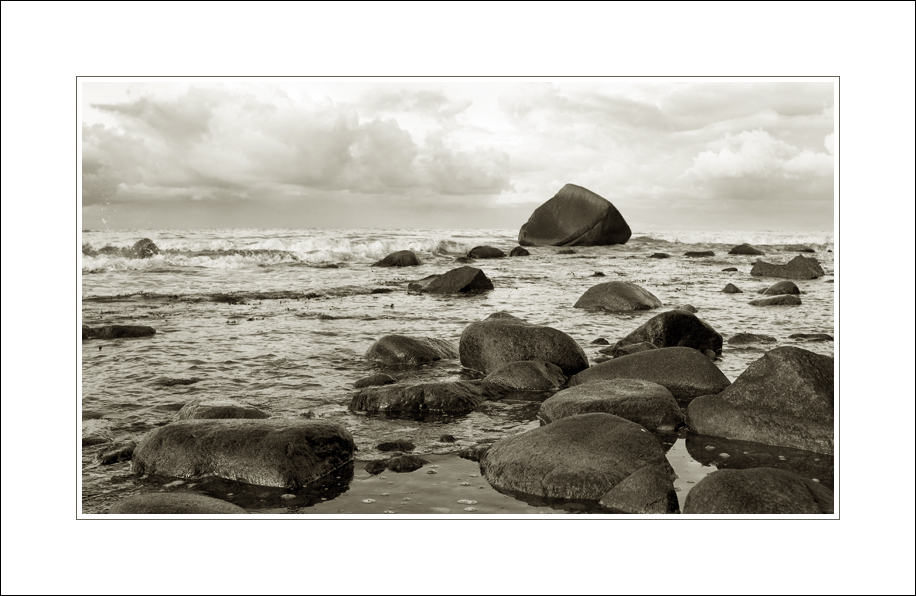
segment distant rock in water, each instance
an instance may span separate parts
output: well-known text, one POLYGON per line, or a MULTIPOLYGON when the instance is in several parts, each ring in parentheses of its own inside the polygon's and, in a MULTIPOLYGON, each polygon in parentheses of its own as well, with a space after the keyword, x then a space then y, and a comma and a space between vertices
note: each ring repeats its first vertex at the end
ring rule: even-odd
POLYGON ((589 190, 573 184, 566 184, 555 196, 537 208, 526 223, 520 229, 518 241, 521 246, 589 246, 623 244, 627 242, 632 234, 630 228, 618 210, 610 202, 589 190))
POLYGON ((401 455, 403 456, 393 457, 387 461, 387 469, 397 473, 405 473, 412 472, 421 468, 429 461, 413 455, 401 455))
POLYGON ((371 345, 364 357, 370 361, 380 362, 385 365, 418 365, 425 364, 442 359, 458 358, 458 351, 452 343, 441 339, 408 336, 395 334, 384 336, 371 345))
POLYGON ((826 275, 816 258, 798 255, 787 263, 782 265, 767 263, 761 260, 756 261, 753 266, 751 272, 752 276, 778 277, 792 279, 813 279, 826 275))
POLYGON ((744 293, 738 287, 733 284, 729 283, 725 287, 722 291, 722 292, 727 293, 744 293))
POLYGON ((735 345, 759 343, 774 343, 778 340, 770 336, 760 334, 744 333, 740 333, 729 338, 728 343, 731 345, 735 345))
POLYGON ((649 258, 664 259, 670 258, 670 254, 660 252, 656 252, 649 256, 649 258))
POLYGON ((530 256, 530 252, 520 246, 516 246, 518 247, 513 248, 509 255, 511 257, 530 256))
POLYGON ((796 333, 789 335, 789 339, 800 339, 808 341, 835 341, 832 335, 821 333, 796 333))
POLYGON ((722 269, 722 272, 736 272, 739 270, 735 267, 730 267, 722 269))
POLYGON ((781 281, 767 288, 758 291, 758 293, 768 295, 782 295, 791 294, 798 295, 801 293, 797 285, 791 281, 781 281))
POLYGON ((398 440, 381 443, 375 447, 377 450, 385 452, 390 451, 412 451, 416 447, 414 443, 405 439, 396 439, 398 440))
POLYGON ((615 281, 596 285, 588 289, 575 303, 574 308, 613 311, 648 310, 662 306, 661 300, 643 288, 630 282, 615 281))
POLYGON ((698 310, 697 308, 690 304, 683 304, 685 305, 681 305, 674 307, 674 310, 681 310, 695 314, 698 310))
POLYGON ((715 253, 712 251, 689 251, 685 253, 684 252, 684 256, 692 258, 707 257, 715 256, 715 253))
POLYGON ((160 250, 154 242, 147 238, 143 238, 134 244, 131 249, 132 253, 138 258, 144 259, 149 258, 160 253, 160 250))
POLYGON ((723 337, 708 324, 686 310, 672 310, 654 316, 615 344, 616 348, 644 342, 648 342, 659 348, 674 347, 689 347, 702 351, 708 349, 718 354, 722 353, 723 337))
POLYGON ((505 258, 506 254, 503 251, 497 248, 488 246, 477 246, 469 251, 467 258, 476 259, 505 258))
POLYGON ((576 250, 571 249, 567 248, 566 249, 562 249, 558 251, 557 250, 557 254, 564 254, 562 255, 571 254, 577 254, 576 250))
POLYGON ((746 243, 733 247, 727 254, 734 255, 762 255, 766 253, 746 243))
POLYGON ((391 253, 381 260, 378 261, 371 266, 375 267, 394 267, 417 266, 422 264, 414 252, 410 250, 404 250, 391 253))
POLYGON ((84 325, 82 331, 82 335, 83 339, 111 339, 135 337, 145 337, 154 335, 157 332, 152 327, 133 325, 113 325, 91 328, 84 325))
POLYGON ((816 253, 816 251, 809 247, 802 245, 787 245, 784 249, 785 251, 790 252, 816 253))
POLYGON ((753 300, 748 303, 749 305, 758 306, 780 306, 784 305, 795 306, 803 304, 800 297, 796 295, 786 294, 788 295, 779 295, 768 298, 753 300))
POLYGON ((432 281, 420 291, 439 294, 464 293, 471 293, 491 290, 495 287, 482 270, 473 267, 465 266, 447 272, 432 281))
POLYGON ((834 510, 834 493, 813 480, 789 471, 769 468, 753 468, 740 470, 729 469, 715 471, 704 478, 687 494, 683 514, 750 515, 811 514, 832 514, 834 510))

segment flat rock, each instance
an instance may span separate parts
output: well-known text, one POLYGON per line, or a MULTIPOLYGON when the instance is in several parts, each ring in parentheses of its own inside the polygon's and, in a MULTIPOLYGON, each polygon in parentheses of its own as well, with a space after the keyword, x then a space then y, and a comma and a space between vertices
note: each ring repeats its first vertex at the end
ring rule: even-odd
POLYGON ((487 246, 478 246, 471 249, 467 255, 468 258, 475 259, 479 259, 502 258, 506 257, 505 252, 498 248, 487 246))
POLYGON ((815 253, 816 251, 808 246, 802 245, 788 245, 783 248, 786 252, 792 252, 815 253))
POLYGON ((730 283, 726 285, 722 291, 725 293, 744 293, 738 287, 733 284, 730 283))
POLYGON ((722 269, 722 272, 736 272, 739 270, 735 267, 729 267, 722 269))
POLYGON ((779 295, 768 298, 758 299, 753 300, 748 303, 749 305, 758 306, 795 306, 803 304, 800 297, 796 295, 787 294, 783 295, 779 295))
POLYGON ((395 267, 418 266, 422 264, 416 254, 411 250, 404 250, 391 253, 382 259, 372 264, 373 267, 395 267))
POLYGON ((567 377, 559 366, 552 363, 538 360, 530 360, 528 361, 512 362, 501 365, 484 378, 484 382, 503 391, 550 391, 559 389, 567 382, 567 377))
POLYGON ((692 313, 685 310, 672 310, 654 316, 615 344, 615 348, 643 342, 649 342, 660 348, 681 346, 693 348, 701 351, 706 350, 711 350, 717 354, 721 354, 723 341, 722 336, 709 325, 692 313))
POLYGON ((493 284, 481 270, 470 266, 463 266, 449 271, 433 280, 420 291, 438 294, 465 293, 474 293, 493 289, 493 284))
POLYGON ((83 420, 81 424, 81 446, 84 447, 107 443, 112 440, 111 421, 102 419, 92 419, 90 420, 83 420))
POLYGON ((658 440, 642 426, 610 414, 597 412, 563 418, 545 426, 500 440, 493 444, 480 461, 481 470, 490 484, 499 491, 550 499, 601 501, 608 508, 628 513, 637 513, 648 510, 663 509, 668 513, 677 513, 677 501, 672 482, 675 476, 658 440), (615 495, 612 490, 638 472, 642 475, 662 474, 669 481, 659 486, 654 483, 632 482, 621 491, 626 496, 615 495), (643 491, 633 491, 638 486, 643 486, 643 491))
POLYGON ((516 246, 518 247, 513 248, 509 254, 510 257, 530 256, 530 252, 521 246, 516 246))
POLYGON ((428 460, 412 455, 404 455, 391 458, 387 461, 387 469, 397 473, 403 473, 412 472, 421 468, 427 463, 429 463, 428 460))
POLYGON ((641 425, 652 432, 661 431, 674 431, 685 424, 685 417, 671 392, 659 384, 644 380, 620 378, 618 379, 592 382, 562 390, 543 402, 538 413, 538 418, 542 424, 548 424, 567 417, 593 412, 603 412, 615 415, 641 425))
POLYGON ((374 342, 367 351, 365 357, 368 361, 377 362, 390 366, 405 365, 419 365, 426 364, 443 359, 452 359, 458 357, 458 351, 452 343, 445 340, 421 337, 414 337, 402 335, 387 335, 374 342))
POLYGON ((141 514, 180 515, 205 515, 209 514, 222 515, 247 514, 246 510, 232 503, 218 499, 190 492, 170 492, 164 493, 155 492, 135 495, 113 504, 107 513, 112 514, 132 515, 141 514))
POLYGON ((692 258, 707 257, 715 256, 715 253, 712 251, 689 251, 684 253, 684 256, 692 258))
POLYGON ((726 390, 694 399, 687 409, 688 423, 693 432, 733 439, 801 449, 833 455, 834 441, 834 359, 793 346, 775 348, 753 363, 726 390))
POLYGON ((730 382, 711 360, 696 349, 683 347, 671 347, 645 351, 609 360, 591 367, 571 377, 568 383, 570 387, 594 381, 624 378, 633 378, 655 382, 669 390, 677 400, 688 400, 698 396, 719 393, 729 386, 730 382))
POLYGON ((733 255, 762 255, 766 253, 746 243, 740 245, 736 246, 729 250, 728 254, 733 255))
POLYGON ((352 397, 349 409, 355 412, 380 413, 396 417, 421 418, 431 414, 464 415, 473 411, 485 400, 499 395, 495 389, 479 382, 465 381, 456 382, 437 382, 412 385, 393 385, 381 387, 369 387, 361 390, 352 397))
POLYGON ((131 472, 138 475, 146 474, 188 478, 215 476, 257 485, 283 487, 293 490, 309 485, 353 461, 355 445, 349 432, 340 425, 326 420, 278 419, 254 420, 181 420, 155 429, 145 436, 133 453, 131 472))
POLYGON ((731 345, 736 345, 760 343, 773 343, 777 342, 777 339, 773 337, 761 334, 745 333, 739 333, 729 338, 728 343, 731 345))
POLYGON ((423 291, 434 281, 440 278, 442 274, 433 274, 416 281, 408 283, 408 291, 423 291))
POLYGON ((383 442, 376 446, 376 449, 383 452, 390 451, 411 451, 415 449, 415 445, 412 441, 404 439, 398 439, 393 441, 383 442))
POLYGON ((577 308, 612 311, 648 310, 661 307, 662 303, 658 298, 643 288, 631 282, 612 281, 596 285, 588 289, 577 301, 573 307, 577 308))
POLYGON ((649 258, 661 259, 665 259, 670 258, 670 255, 666 253, 661 252, 657 252, 650 255, 649 254, 649 258))
POLYGON ((379 386, 393 384, 397 382, 397 379, 390 375, 383 373, 373 375, 357 380, 354 384, 354 388, 358 389, 373 386, 379 386))
POLYGON ((152 327, 135 325, 110 325, 93 328, 84 326, 83 331, 83 339, 110 339, 153 336, 156 332, 152 327))
POLYGON ((834 493, 812 480, 788 471, 769 468, 754 468, 742 470, 719 470, 711 473, 693 487, 685 499, 684 514, 718 514, 722 515, 745 514, 833 514, 834 493))
POLYGON ((784 281, 778 282, 767 288, 759 290, 758 293, 768 295, 789 295, 787 294, 798 295, 801 293, 798 287, 794 282, 786 280, 784 281))
POLYGON ((177 413, 177 420, 200 419, 263 419, 270 418, 268 414, 253 406, 227 399, 195 399, 185 404, 177 413))
POLYGON ((752 276, 776 277, 792 279, 813 279, 826 275, 816 258, 798 255, 785 264, 772 264, 759 260, 755 262, 750 272, 752 276))
POLYGON ((521 246, 587 246, 625 244, 631 236, 631 230, 621 214, 610 202, 589 190, 573 184, 566 184, 555 196, 537 208, 526 223, 520 229, 518 241, 521 246))
POLYGON ((529 324, 510 319, 489 319, 484 321, 472 323, 463 331, 459 343, 459 350, 461 365, 488 375, 504 364, 523 361, 536 360, 552 363, 557 366, 568 376, 576 373, 588 367, 588 359, 581 347, 567 334, 551 327, 529 324))
POLYGON ((832 335, 821 333, 796 333, 789 335, 789 339, 799 339, 809 341, 835 341, 832 335))

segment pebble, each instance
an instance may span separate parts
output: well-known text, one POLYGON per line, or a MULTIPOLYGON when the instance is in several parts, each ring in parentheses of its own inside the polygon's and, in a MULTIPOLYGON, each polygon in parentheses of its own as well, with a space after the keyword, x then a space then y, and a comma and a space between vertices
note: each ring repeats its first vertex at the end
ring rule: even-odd
POLYGON ((432 469, 431 469, 427 471, 427 474, 437 474, 437 471, 432 469))
POLYGON ((404 501, 410 501, 410 498, 409 497, 405 497, 401 500, 404 501))
POLYGON ((779 460, 785 461, 787 457, 780 455, 778 457, 779 460))
POLYGON ((390 493, 381 493, 381 496, 390 496, 390 493))
POLYGON ((163 488, 172 488, 185 484, 185 480, 177 480, 164 485, 163 484, 163 488))
POLYGON ((365 499, 361 502, 368 504, 370 504, 376 502, 375 499, 365 499))
POLYGON ((382 513, 389 514, 393 514, 396 512, 391 510, 390 510, 386 510, 382 513))
POLYGON ((721 458, 726 459, 730 457, 731 456, 727 453, 720 453, 719 456, 721 458))
POLYGON ((280 495, 282 499, 292 499, 296 498, 296 495, 287 493, 287 494, 280 495))
POLYGON ((466 482, 461 482, 460 485, 463 486, 470 486, 470 483, 466 482))
POLYGON ((475 500, 461 499, 463 500, 458 500, 457 503, 462 504, 466 504, 470 505, 477 504, 477 501, 475 500))
POLYGON ((480 475, 478 474, 470 474, 470 477, 477 477, 480 475))
POLYGON ((705 445, 705 450, 710 451, 715 449, 715 446, 713 445, 707 445, 706 447, 705 445))
POLYGON ((815 478, 812 478, 813 483, 814 482, 818 482, 818 483, 820 482, 819 479, 815 478))
POLYGON ((686 483, 695 483, 695 481, 693 480, 687 480, 686 483))
POLYGON ((465 511, 474 512, 472 511, 477 511, 477 509, 473 507, 468 507, 464 508, 465 511))
POLYGON ((440 466, 438 465, 434 464, 429 467, 431 468, 437 468, 440 466))

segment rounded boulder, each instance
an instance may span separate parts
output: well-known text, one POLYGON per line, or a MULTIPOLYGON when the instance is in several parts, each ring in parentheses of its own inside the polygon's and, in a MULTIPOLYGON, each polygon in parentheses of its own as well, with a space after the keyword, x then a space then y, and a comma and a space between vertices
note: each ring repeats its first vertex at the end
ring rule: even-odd
POLYGON ((487 246, 477 246, 470 250, 466 257, 473 259, 479 259, 502 258, 506 257, 505 252, 498 248, 487 246))
POLYGON ((567 377, 559 366, 552 363, 536 360, 530 361, 510 362, 498 367, 484 378, 484 382, 501 390, 508 391, 550 391, 559 389, 565 384, 567 377))
POLYGON ((470 324, 462 333, 459 343, 460 362, 464 366, 488 375, 504 364, 521 361, 538 360, 551 363, 559 367, 566 376, 572 375, 588 368, 588 360, 582 348, 567 334, 551 327, 527 324, 512 319, 496 318, 470 324))
POLYGON ((573 184, 566 184, 555 196, 537 208, 526 223, 520 229, 518 241, 521 246, 590 246, 624 244, 630 239, 631 231, 627 223, 616 207, 604 198, 589 190, 573 184))
POLYGON ((718 514, 722 515, 745 514, 834 514, 834 493, 810 479, 788 471, 769 468, 753 468, 741 470, 728 469, 715 471, 696 484, 687 495, 683 514, 718 514))
POLYGON ((384 336, 371 345, 364 356, 367 360, 392 366, 403 365, 419 365, 426 364, 443 359, 458 358, 458 351, 452 343, 441 339, 414 337, 394 334, 384 336))
POLYGON ((180 515, 228 515, 247 514, 246 510, 232 503, 218 499, 190 492, 172 493, 155 493, 139 494, 113 504, 107 513, 112 514, 134 515, 139 514, 180 515))
POLYGON ((422 264, 414 252, 410 250, 404 250, 391 253, 384 258, 376 262, 371 266, 375 267, 397 267, 418 266, 422 264))
POLYGON ((662 306, 661 300, 643 288, 631 282, 614 281, 600 284, 589 288, 577 301, 573 307, 586 309, 612 311, 650 310, 662 306))
POLYGON ((615 344, 615 348, 645 342, 651 343, 659 348, 683 346, 696 349, 702 351, 707 349, 721 355, 723 341, 722 336, 709 325, 694 314, 686 310, 673 310, 656 315, 615 344))

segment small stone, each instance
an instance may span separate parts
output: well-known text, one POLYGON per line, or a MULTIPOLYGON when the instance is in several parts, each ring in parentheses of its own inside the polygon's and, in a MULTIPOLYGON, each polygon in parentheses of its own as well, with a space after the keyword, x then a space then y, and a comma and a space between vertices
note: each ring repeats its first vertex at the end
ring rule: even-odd
POLYGON ((714 450, 715 448, 715 446, 713 445, 707 445, 706 447, 705 445, 705 450, 710 451, 714 450))
POLYGON ((479 474, 470 474, 470 477, 479 477, 479 474))
POLYGON ((721 458, 726 459, 730 457, 731 456, 727 453, 720 453, 719 456, 721 458))
POLYGON ((370 504, 376 502, 375 499, 365 499, 361 502, 368 504, 370 504))
POLYGON ((438 440, 439 442, 450 443, 454 443, 456 440, 454 436, 449 434, 445 434, 440 436, 438 440))
POLYGON ((296 498, 296 495, 287 493, 287 494, 280 495, 282 499, 292 499, 296 498))
POLYGON ((465 511, 474 512, 472 511, 477 511, 477 509, 473 507, 468 507, 464 508, 465 511))
POLYGON ((460 485, 463 486, 470 486, 470 483, 466 482, 461 482, 460 485))
POLYGON ((390 496, 390 493, 381 493, 381 496, 390 496))
POLYGON ((779 460, 785 461, 787 457, 780 455, 778 457, 779 460))
POLYGON ((457 503, 462 504, 472 505, 477 504, 477 501, 475 500, 461 499, 463 500, 458 500, 457 503))
POLYGON ((410 498, 409 497, 405 497, 401 500, 404 501, 410 501, 410 498))
POLYGON ((431 469, 427 471, 427 474, 437 474, 437 471, 432 469, 431 469))
POLYGON ((695 483, 695 481, 693 480, 688 480, 684 482, 688 483, 695 483))
POLYGON ((386 510, 382 513, 389 514, 393 514, 396 512, 391 510, 390 510, 386 510))

